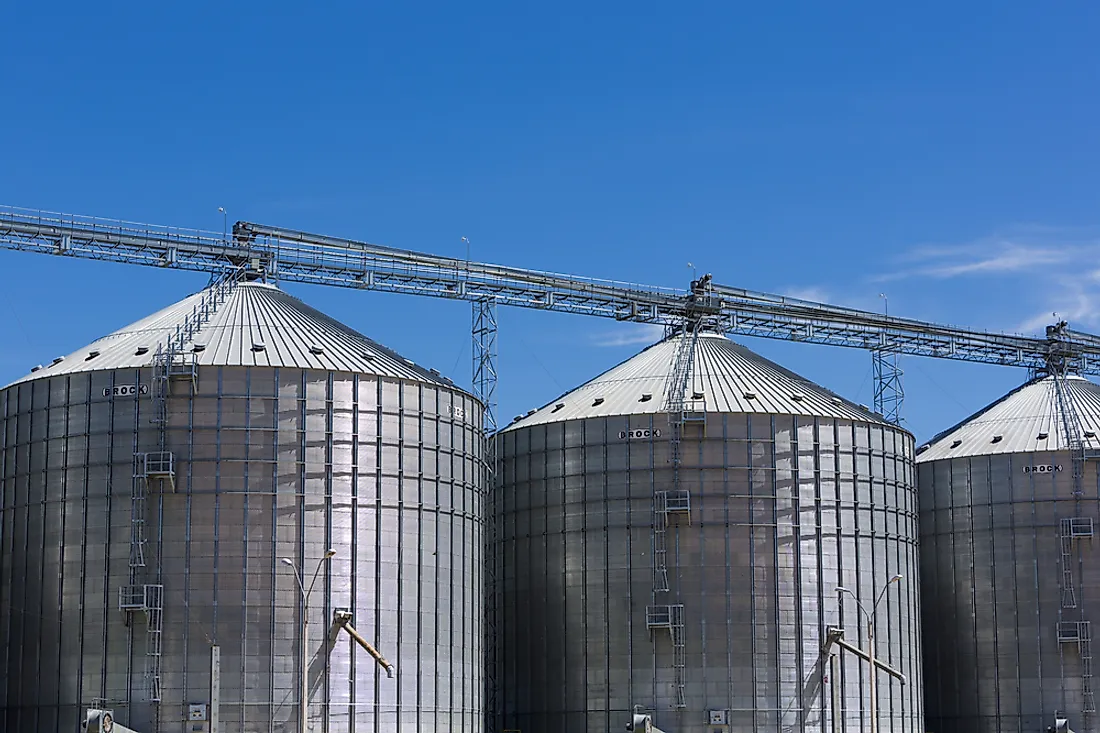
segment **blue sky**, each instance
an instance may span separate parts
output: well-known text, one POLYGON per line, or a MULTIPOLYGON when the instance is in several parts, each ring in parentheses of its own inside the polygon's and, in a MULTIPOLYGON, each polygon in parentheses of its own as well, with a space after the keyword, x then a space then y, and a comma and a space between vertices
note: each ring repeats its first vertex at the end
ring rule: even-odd
MULTIPOLYGON (((221 231, 220 205, 231 217, 458 256, 468 236, 476 259, 686 288, 690 261, 722 283, 877 309, 886 292, 894 314, 996 330, 1034 332, 1058 313, 1082 330, 1100 331, 1100 145, 1100 69, 1094 40, 1100 35, 1100 6, 1082 2, 1053 4, 713 3, 288 3, 11 3, 1 14, 0 203, 221 231)), ((0 384, 203 286, 202 275, 0 252, 0 384)), ((500 403, 505 422, 627 357, 653 335, 637 326, 540 312, 501 313, 500 403)), ((292 285, 293 293, 406 355, 467 383, 470 370, 468 305, 292 285)), ((907 427, 925 439, 1018 384, 1026 376, 1018 370, 905 358, 907 427)), ((864 352, 746 339, 751 348, 859 402, 871 402, 870 356, 864 352)))

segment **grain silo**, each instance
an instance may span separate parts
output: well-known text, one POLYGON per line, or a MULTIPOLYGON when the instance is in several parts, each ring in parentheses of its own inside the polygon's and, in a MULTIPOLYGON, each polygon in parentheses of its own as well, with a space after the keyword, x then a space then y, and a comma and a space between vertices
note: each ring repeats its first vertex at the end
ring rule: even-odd
POLYGON ((496 438, 501 462, 492 502, 499 526, 496 678, 500 728, 532 733, 622 730, 637 711, 666 732, 867 730, 869 721, 868 665, 855 650, 867 650, 865 632, 851 600, 838 604, 837 586, 848 587, 867 608, 888 584, 877 614, 875 648, 879 661, 906 678, 904 684, 883 670, 876 678, 880 731, 923 733, 917 588, 917 538, 912 437, 894 425, 732 342, 720 333, 674 334, 502 430, 496 438), (847 649, 828 643, 829 628, 842 628, 847 649))
POLYGON ((117 720, 143 733, 298 731, 301 686, 301 598, 309 587, 306 675, 308 719, 314 731, 482 731, 480 404, 437 373, 421 368, 268 284, 244 282, 209 288, 31 373, 0 391, 0 728, 9 731, 77 731, 86 707, 112 709, 117 720), (333 621, 346 616, 397 668, 393 679, 333 621))
POLYGON ((1098 510, 1097 433, 1100 428, 1100 387, 1078 376, 1036 378, 931 440, 918 450, 923 626, 936 631, 924 636, 928 730, 943 733, 962 731, 1032 732, 1045 730, 1063 718, 1074 731, 1097 730, 1092 675, 1091 621, 1100 621, 1100 546, 1093 537, 1098 510))

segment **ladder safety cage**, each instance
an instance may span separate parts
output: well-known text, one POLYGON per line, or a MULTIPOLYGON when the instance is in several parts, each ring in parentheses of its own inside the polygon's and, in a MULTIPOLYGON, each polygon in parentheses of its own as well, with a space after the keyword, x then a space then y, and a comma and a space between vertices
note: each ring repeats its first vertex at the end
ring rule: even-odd
POLYGON ((1077 644, 1081 665, 1081 684, 1084 706, 1084 712, 1096 712, 1095 697, 1092 684, 1091 623, 1087 621, 1062 621, 1057 623, 1057 639, 1060 645, 1067 644, 1077 644))
POLYGON ((1061 519, 1061 537, 1074 539, 1089 538, 1093 537, 1094 530, 1092 517, 1069 517, 1061 519))
POLYGON ((133 584, 119 588, 119 609, 127 616, 127 624, 136 613, 144 614, 146 622, 146 641, 144 679, 146 692, 150 701, 159 702, 161 698, 161 669, 163 618, 163 585, 155 584, 133 584))
POLYGON ((1059 643, 1079 643, 1090 639, 1090 623, 1087 621, 1064 621, 1057 624, 1057 635, 1059 643))
POLYGON ((657 492, 664 495, 665 510, 670 514, 679 514, 686 515, 690 524, 690 513, 691 509, 690 492, 686 490, 681 489, 662 492, 657 492))
POLYGON ((684 604, 648 606, 646 610, 646 623, 652 637, 655 630, 667 630, 673 647, 673 663, 674 677, 675 707, 679 709, 686 708, 685 685, 686 650, 685 637, 684 604))

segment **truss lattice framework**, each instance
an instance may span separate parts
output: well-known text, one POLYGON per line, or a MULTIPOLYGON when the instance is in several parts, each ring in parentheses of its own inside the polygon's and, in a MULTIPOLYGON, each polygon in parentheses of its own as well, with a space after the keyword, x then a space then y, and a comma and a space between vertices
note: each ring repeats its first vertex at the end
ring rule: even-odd
MULTIPOLYGON (((279 280, 475 301, 490 299, 497 305, 532 308, 634 321, 671 324, 681 322, 688 311, 689 294, 684 290, 557 274, 443 257, 239 221, 228 239, 217 233, 0 207, 0 248, 208 272, 244 267, 279 280)), ((721 304, 712 322, 727 333, 1010 366, 1044 368, 1052 346, 1048 339, 984 332, 827 305, 715 284, 712 289, 721 304)), ((1100 374, 1100 338, 1067 331, 1058 351, 1068 369, 1084 374, 1100 374)))

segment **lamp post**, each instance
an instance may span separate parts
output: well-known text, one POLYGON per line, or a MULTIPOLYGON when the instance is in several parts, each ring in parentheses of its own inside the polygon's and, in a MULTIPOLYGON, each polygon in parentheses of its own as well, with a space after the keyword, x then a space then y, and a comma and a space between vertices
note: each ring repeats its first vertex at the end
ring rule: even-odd
POLYGON ((218 211, 223 214, 223 241, 227 240, 227 213, 224 207, 219 206, 218 211))
POLYGON ((869 614, 852 589, 837 586, 838 602, 842 602, 843 594, 847 593, 852 596, 859 609, 867 618, 868 658, 870 670, 869 675, 870 717, 870 733, 877 733, 877 722, 876 677, 874 635, 874 621, 877 608, 891 584, 902 580, 903 575, 897 574, 888 580, 879 593, 869 614))
POLYGON ((307 632, 308 624, 308 602, 323 563, 336 555, 335 550, 329 548, 318 562, 308 589, 304 585, 303 578, 298 568, 290 558, 282 558, 281 562, 292 569, 301 593, 301 628, 300 651, 300 668, 299 733, 307 733, 308 699, 308 672, 307 668, 308 660, 307 646, 308 636, 307 632))

